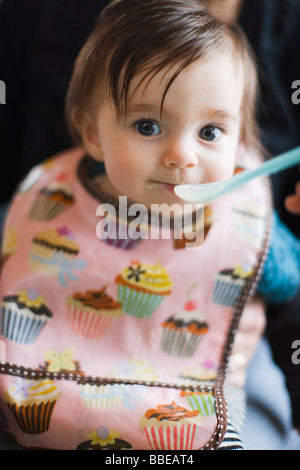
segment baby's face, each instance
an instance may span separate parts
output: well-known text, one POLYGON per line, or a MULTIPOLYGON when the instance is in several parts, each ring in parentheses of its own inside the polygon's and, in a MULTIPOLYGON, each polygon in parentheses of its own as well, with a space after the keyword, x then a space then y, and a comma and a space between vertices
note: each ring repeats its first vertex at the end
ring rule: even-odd
MULTIPOLYGON (((240 132, 240 111, 243 92, 243 74, 230 55, 214 59, 199 59, 183 70, 173 82, 166 95, 161 116, 161 101, 166 85, 175 70, 159 72, 145 87, 146 80, 134 93, 129 101, 126 116, 117 117, 114 106, 108 99, 101 105, 98 115, 96 132, 101 146, 109 183, 110 192, 116 196, 123 195, 150 208, 151 204, 181 204, 185 203, 174 194, 175 184, 198 184, 228 179, 233 175, 240 132)), ((139 76, 132 80, 129 97, 141 79, 139 76)))

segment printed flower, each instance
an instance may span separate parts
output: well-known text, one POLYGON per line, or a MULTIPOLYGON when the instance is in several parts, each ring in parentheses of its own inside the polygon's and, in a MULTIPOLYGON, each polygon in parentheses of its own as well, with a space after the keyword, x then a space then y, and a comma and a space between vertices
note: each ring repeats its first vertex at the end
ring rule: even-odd
POLYGON ((68 228, 64 226, 65 227, 61 227, 57 228, 57 230, 58 234, 62 236, 65 235, 67 236, 68 235, 71 233, 69 229, 68 228))
POLYGON ((200 364, 207 370, 211 369, 212 368, 216 368, 216 364, 214 362, 207 358, 208 359, 204 359, 206 360, 200 364))
POLYGON ((109 428, 105 426, 101 426, 96 429, 97 430, 87 435, 88 439, 91 439, 91 444, 93 445, 102 444, 100 445, 105 446, 108 444, 113 444, 115 443, 115 439, 121 434, 113 430, 109 430, 109 428))
POLYGON ((45 303, 45 299, 41 296, 39 294, 35 289, 29 289, 26 291, 27 290, 18 291, 17 293, 19 296, 19 301, 24 303, 29 307, 34 307, 38 308, 45 303))
POLYGON ((75 238, 71 231, 65 226, 64 226, 56 229, 58 234, 61 236, 65 236, 70 240, 75 240, 75 238))
POLYGON ((45 350, 44 352, 47 364, 47 370, 53 372, 58 372, 63 370, 68 371, 74 372, 77 368, 77 363, 73 360, 74 348, 69 347, 60 353, 52 350, 45 350))
POLYGON ((242 278, 246 278, 250 276, 251 275, 253 271, 253 267, 251 263, 248 261, 246 261, 241 264, 236 266, 233 271, 233 275, 234 275, 238 276, 242 278))
POLYGON ((28 381, 27 379, 23 378, 19 378, 13 382, 12 392, 16 395, 21 395, 21 397, 26 398, 29 396, 29 390, 33 385, 34 387, 34 382, 32 381, 28 381))
POLYGON ((140 274, 143 274, 147 272, 144 269, 143 271, 141 266, 139 266, 133 267, 129 266, 129 270, 131 271, 131 274, 127 275, 128 279, 130 279, 134 277, 136 282, 139 282, 140 278, 140 274))

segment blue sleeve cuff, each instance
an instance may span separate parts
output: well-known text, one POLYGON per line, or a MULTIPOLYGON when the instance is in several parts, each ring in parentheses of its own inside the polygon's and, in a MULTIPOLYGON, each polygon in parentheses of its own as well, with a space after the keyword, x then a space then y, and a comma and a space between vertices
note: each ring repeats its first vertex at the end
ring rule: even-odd
POLYGON ((300 285, 300 240, 292 234, 288 228, 281 222, 276 212, 272 213, 272 222, 270 246, 270 250, 265 265, 262 277, 258 285, 257 292, 269 303, 282 303, 287 301, 295 295, 300 285))

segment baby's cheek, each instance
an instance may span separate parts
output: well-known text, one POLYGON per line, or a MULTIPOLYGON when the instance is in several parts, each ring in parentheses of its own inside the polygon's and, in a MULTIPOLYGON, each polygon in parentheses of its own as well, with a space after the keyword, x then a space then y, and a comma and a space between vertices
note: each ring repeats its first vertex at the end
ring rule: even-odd
POLYGON ((224 179, 228 179, 232 177, 234 175, 237 162, 236 163, 236 158, 233 156, 231 155, 224 159, 224 160, 221 171, 223 178, 224 179))
POLYGON ((106 172, 108 176, 111 180, 114 179, 119 179, 121 174, 125 174, 128 170, 126 160, 122 158, 117 157, 116 159, 115 155, 113 158, 108 158, 105 160, 105 164, 106 172))
POLYGON ((126 195, 130 198, 130 192, 133 186, 136 186, 134 182, 136 179, 136 174, 132 172, 138 170, 132 169, 126 160, 119 159, 119 161, 109 162, 106 166, 106 171, 108 178, 115 189, 121 194, 126 195))
POLYGON ((226 180, 232 177, 234 173, 234 165, 232 164, 224 164, 220 163, 219 165, 216 165, 214 171, 211 176, 212 176, 211 180, 214 181, 219 181, 226 180))

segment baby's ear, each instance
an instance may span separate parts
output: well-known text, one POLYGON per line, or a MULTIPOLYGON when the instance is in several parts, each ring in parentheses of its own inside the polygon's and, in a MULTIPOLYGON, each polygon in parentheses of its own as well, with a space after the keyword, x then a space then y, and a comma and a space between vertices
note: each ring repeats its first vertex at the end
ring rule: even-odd
POLYGON ((82 143, 88 154, 93 158, 98 161, 103 161, 103 157, 102 150, 98 134, 97 129, 92 120, 90 116, 85 112, 78 114, 75 118, 74 116, 75 121, 74 125, 76 126, 77 132, 81 135, 82 143))

